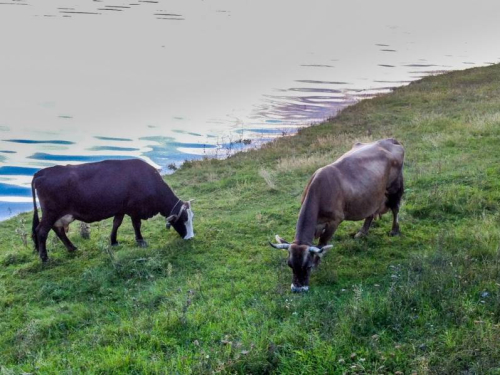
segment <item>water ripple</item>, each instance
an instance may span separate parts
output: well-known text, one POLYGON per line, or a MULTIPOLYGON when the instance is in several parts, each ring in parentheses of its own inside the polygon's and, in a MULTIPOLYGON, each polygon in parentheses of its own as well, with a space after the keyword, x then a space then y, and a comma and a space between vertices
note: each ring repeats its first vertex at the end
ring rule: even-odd
POLYGON ((105 160, 122 160, 131 159, 134 157, 119 155, 86 155, 88 156, 80 155, 59 155, 43 153, 38 152, 28 157, 29 159, 50 161, 65 162, 95 162, 105 160))

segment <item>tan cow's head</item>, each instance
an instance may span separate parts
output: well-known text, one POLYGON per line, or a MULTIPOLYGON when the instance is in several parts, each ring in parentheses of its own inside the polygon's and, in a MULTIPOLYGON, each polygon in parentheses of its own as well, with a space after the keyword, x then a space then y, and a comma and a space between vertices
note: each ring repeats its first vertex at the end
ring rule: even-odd
POLYGON ((277 244, 269 243, 272 247, 289 251, 287 263, 292 269, 293 274, 291 288, 291 292, 304 292, 309 290, 309 280, 312 269, 318 266, 322 258, 333 245, 329 245, 319 248, 314 246, 293 244, 289 243, 280 237, 276 235, 277 244))

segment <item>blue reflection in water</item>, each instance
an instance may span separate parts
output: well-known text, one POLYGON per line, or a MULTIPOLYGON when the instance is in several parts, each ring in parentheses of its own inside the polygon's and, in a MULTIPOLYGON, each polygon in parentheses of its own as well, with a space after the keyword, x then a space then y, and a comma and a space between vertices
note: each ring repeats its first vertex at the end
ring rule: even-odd
POLYGON ((30 176, 36 173, 39 169, 37 168, 20 167, 8 166, 4 166, 0 167, 0 175, 11 175, 30 176))
POLYGON ((191 143, 175 142, 171 142, 173 143, 168 143, 173 147, 180 147, 189 148, 202 149, 215 148, 218 146, 210 144, 191 143))
POLYGON ((148 146, 152 149, 142 154, 147 157, 148 157, 160 166, 161 166, 163 172, 169 172, 166 169, 167 165, 174 163, 175 164, 179 164, 186 160, 194 160, 203 158, 203 155, 199 155, 187 153, 181 153, 176 149, 179 147, 194 148, 198 149, 209 148, 215 148, 215 145, 196 143, 190 143, 176 142, 173 137, 152 136, 150 137, 143 137, 139 139, 142 140, 155 141, 158 144, 152 144, 148 146))
POLYGON ((2 183, 0 181, 0 196, 12 196, 25 197, 29 197, 33 194, 31 194, 31 190, 30 188, 14 185, 2 183))
POLYGON ((74 142, 62 140, 38 140, 18 139, 8 139, 3 141, 9 142, 25 144, 46 144, 65 145, 71 145, 76 143, 74 142))
POLYGON ((78 162, 94 162, 106 160, 121 160, 134 159, 134 157, 117 155, 118 156, 112 155, 97 155, 93 156, 71 155, 58 155, 43 153, 36 153, 28 157, 29 159, 42 160, 55 161, 78 162))
POLYGON ((253 128, 249 129, 240 129, 236 130, 237 133, 242 134, 246 132, 250 132, 262 134, 282 134, 283 132, 283 130, 282 129, 278 129, 272 128, 273 129, 261 128, 253 128))
POLYGON ((127 152, 138 151, 141 149, 137 148, 127 147, 107 146, 95 146, 90 148, 89 148, 86 150, 93 151, 118 151, 127 152))
POLYGON ((180 134, 185 134, 195 136, 202 136, 202 134, 193 132, 189 132, 184 130, 171 130, 174 132, 180 134))
POLYGON ((33 204, 28 202, 0 202, 0 221, 4 220, 8 218, 23 212, 27 212, 28 211, 33 210, 33 204))
POLYGON ((132 139, 128 138, 122 138, 110 137, 98 136, 93 137, 100 140, 113 141, 120 141, 122 142, 133 141, 132 139))

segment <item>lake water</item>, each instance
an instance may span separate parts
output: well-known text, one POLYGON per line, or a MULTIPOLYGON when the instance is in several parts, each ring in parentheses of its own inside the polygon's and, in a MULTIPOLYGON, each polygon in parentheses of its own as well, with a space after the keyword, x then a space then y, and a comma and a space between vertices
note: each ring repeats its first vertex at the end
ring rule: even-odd
POLYGON ((31 208, 29 187, 32 174, 40 168, 56 164, 78 163, 113 158, 141 157, 166 172, 168 165, 207 155, 226 156, 232 150, 256 146, 275 137, 334 115, 342 107, 430 74, 500 62, 500 1, 418 1, 252 0, 0 0, 0 219, 31 208))

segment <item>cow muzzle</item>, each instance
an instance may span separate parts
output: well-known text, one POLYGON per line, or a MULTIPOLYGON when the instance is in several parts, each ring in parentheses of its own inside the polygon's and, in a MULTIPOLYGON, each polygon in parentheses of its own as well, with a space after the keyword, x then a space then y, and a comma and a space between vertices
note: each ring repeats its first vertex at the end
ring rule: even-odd
POLYGON ((291 291, 294 293, 299 293, 306 292, 310 289, 309 288, 308 286, 302 286, 298 287, 293 284, 291 284, 291 291))

